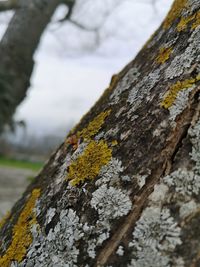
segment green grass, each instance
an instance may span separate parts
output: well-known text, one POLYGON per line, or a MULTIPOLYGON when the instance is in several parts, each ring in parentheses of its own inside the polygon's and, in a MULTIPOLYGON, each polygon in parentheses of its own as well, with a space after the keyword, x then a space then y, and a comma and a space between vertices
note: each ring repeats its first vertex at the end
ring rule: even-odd
POLYGON ((4 157, 0 156, 0 166, 9 167, 17 168, 22 169, 27 169, 35 171, 39 171, 43 165, 43 163, 39 162, 31 162, 23 160, 18 160, 4 157))

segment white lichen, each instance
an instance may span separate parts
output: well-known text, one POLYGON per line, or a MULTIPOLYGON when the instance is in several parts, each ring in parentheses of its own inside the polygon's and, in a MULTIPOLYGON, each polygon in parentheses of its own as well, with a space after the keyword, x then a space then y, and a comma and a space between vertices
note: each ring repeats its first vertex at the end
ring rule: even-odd
POLYGON ((170 65, 165 71, 165 76, 166 80, 171 79, 175 78, 173 77, 178 77, 184 73, 185 71, 189 69, 194 61, 197 62, 199 62, 200 58, 200 26, 198 26, 194 31, 188 41, 190 43, 182 54, 176 56, 173 60, 170 65))
POLYGON ((183 204, 184 205, 181 205, 179 212, 180 217, 184 219, 185 218, 190 215, 196 211, 198 206, 197 205, 195 201, 193 200, 192 200, 188 202, 183 204))
POLYGON ((200 175, 194 173, 196 172, 192 171, 188 171, 188 170, 184 168, 180 168, 165 177, 164 178, 164 182, 169 186, 173 186, 176 192, 184 196, 187 195, 191 196, 192 195, 198 195, 200 190, 200 175))
POLYGON ((200 118, 195 125, 195 126, 190 128, 189 131, 190 138, 192 145, 192 152, 190 153, 191 157, 191 158, 195 163, 194 170, 197 175, 200 175, 200 118))
POLYGON ((154 190, 150 196, 149 195, 149 200, 152 202, 156 204, 160 204, 161 205, 165 200, 167 193, 169 189, 166 185, 162 183, 163 184, 157 184, 154 186, 154 190))
POLYGON ((133 83, 137 80, 140 74, 138 71, 139 70, 135 67, 133 67, 128 70, 128 71, 124 76, 118 83, 116 87, 110 97, 111 103, 112 104, 117 104, 119 102, 120 96, 124 91, 128 90, 133 83))
POLYGON ((80 144, 79 144, 77 148, 71 156, 71 161, 75 161, 84 151, 88 144, 89 143, 84 142, 80 144))
POLYGON ((138 185, 140 189, 146 184, 146 177, 147 179, 148 175, 138 175, 136 176, 135 176, 137 180, 138 185))
POLYGON ((131 104, 131 109, 132 115, 133 117, 133 112, 138 108, 144 99, 148 102, 149 101, 151 100, 150 93, 150 92, 154 87, 159 80, 160 78, 160 69, 159 69, 152 72, 147 75, 145 77, 133 87, 131 89, 128 96, 127 102, 131 104))
POLYGON ((120 245, 117 250, 116 253, 118 256, 123 256, 124 254, 124 250, 123 246, 120 245))
POLYGON ((131 177, 127 175, 123 175, 125 176, 121 176, 121 180, 124 182, 131 182, 131 177))
POLYGON ((171 121, 175 121, 176 117, 183 112, 186 108, 188 104, 188 101, 190 93, 194 88, 196 86, 191 86, 190 88, 179 91, 175 101, 174 101, 173 105, 169 107, 169 110, 170 114, 169 118, 171 121))
POLYGON ((200 8, 200 1, 198 0, 188 0, 187 3, 187 4, 189 11, 193 12, 195 10, 199 10, 200 8))
POLYGON ((170 259, 168 256, 164 255, 163 255, 159 252, 155 250, 150 247, 146 247, 139 251, 138 250, 136 257, 138 258, 136 259, 132 259, 130 264, 127 265, 127 267, 170 267, 170 259))
POLYGON ((119 182, 120 180, 120 173, 122 173, 124 169, 123 165, 122 167, 122 163, 120 160, 113 158, 112 158, 110 162, 106 165, 102 167, 99 174, 100 178, 95 183, 96 186, 99 186, 103 184, 108 183, 111 185, 113 185, 119 182))
POLYGON ((97 190, 93 192, 91 202, 91 206, 98 212, 100 221, 101 220, 108 220, 108 221, 128 214, 131 209, 132 205, 132 203, 126 192, 122 191, 121 189, 117 189, 113 187, 107 187, 107 185, 101 185, 97 190))
MULTIPOLYGON (((25 260, 18 264, 17 267, 39 266, 58 267, 76 267, 77 259, 79 254, 79 250, 76 246, 76 242, 83 237, 82 225, 79 221, 79 217, 75 214, 77 213, 71 209, 62 210, 59 217, 59 221, 53 229, 50 229, 49 233, 45 236, 35 227, 32 228, 33 241, 29 249, 25 260)), ((49 218, 47 215, 47 221, 49 218)))
POLYGON ((56 213, 56 209, 54 208, 49 208, 47 211, 45 225, 49 224, 52 220, 52 219, 55 215, 56 213))
POLYGON ((181 230, 180 228, 171 216, 169 210, 165 208, 161 209, 160 207, 147 207, 143 212, 139 220, 137 221, 135 229, 133 233, 133 244, 137 251, 140 251, 147 247, 150 247, 156 251, 173 251, 176 246, 182 244, 180 237, 181 230))

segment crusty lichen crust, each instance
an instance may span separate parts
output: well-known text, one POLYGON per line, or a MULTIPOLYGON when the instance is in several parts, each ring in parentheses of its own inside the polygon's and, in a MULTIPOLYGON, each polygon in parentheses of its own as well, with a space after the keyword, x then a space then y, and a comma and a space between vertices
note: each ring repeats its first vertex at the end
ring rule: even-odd
POLYGON ((20 263, 26 255, 28 247, 30 246, 33 240, 31 232, 31 227, 32 229, 33 225, 37 225, 37 221, 36 216, 34 210, 36 202, 40 195, 40 189, 34 189, 31 194, 24 207, 16 223, 13 228, 12 239, 10 245, 2 256, 0 256, 0 266, 5 267, 10 267, 12 261, 15 261, 20 263))

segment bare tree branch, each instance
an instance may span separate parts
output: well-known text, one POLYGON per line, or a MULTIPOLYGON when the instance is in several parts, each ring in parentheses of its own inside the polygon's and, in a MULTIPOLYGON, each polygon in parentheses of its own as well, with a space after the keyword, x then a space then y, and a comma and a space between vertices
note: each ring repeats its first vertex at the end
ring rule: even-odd
POLYGON ((19 1, 17 0, 7 0, 5 1, 0 1, 0 12, 7 11, 7 10, 11 10, 19 8, 20 4, 19 6, 19 1))

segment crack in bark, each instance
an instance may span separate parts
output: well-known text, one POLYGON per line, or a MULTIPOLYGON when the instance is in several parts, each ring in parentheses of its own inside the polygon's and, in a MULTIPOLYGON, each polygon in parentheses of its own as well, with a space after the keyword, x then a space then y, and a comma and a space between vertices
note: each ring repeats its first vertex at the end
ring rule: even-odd
MULTIPOLYGON (((183 141, 186 137, 189 129, 195 116, 198 109, 198 96, 200 92, 200 87, 197 88, 191 96, 189 100, 189 104, 187 109, 183 113, 179 120, 175 129, 172 133, 168 140, 166 147, 160 152, 163 157, 163 164, 159 167, 151 174, 151 178, 147 182, 146 186, 140 190, 139 195, 133 196, 133 208, 132 210, 125 220, 122 226, 115 232, 111 238, 100 252, 94 265, 94 267, 101 267, 108 263, 112 255, 119 245, 122 240, 134 229, 134 225, 140 217, 142 211, 148 200, 149 195, 152 193, 155 185, 159 180, 162 177, 168 174, 172 168, 173 163, 175 158, 177 154, 180 150, 183 144, 183 141), (181 127, 182 125, 187 126, 185 127, 181 127)), ((200 252, 199 255, 197 261, 200 257, 200 252)))

